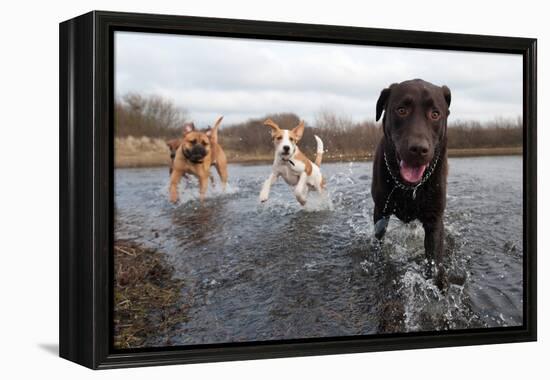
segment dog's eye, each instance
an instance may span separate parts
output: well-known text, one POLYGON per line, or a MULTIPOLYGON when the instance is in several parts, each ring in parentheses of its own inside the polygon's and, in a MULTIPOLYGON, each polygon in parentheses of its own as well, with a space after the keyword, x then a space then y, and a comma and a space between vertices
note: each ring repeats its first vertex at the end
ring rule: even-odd
POLYGON ((277 138, 276 136, 276 140, 280 141, 281 139, 282 141, 282 136, 278 136, 277 138))
POLYGON ((294 143, 294 138, 291 137, 291 138, 288 139, 293 143, 294 143))
POLYGON ((438 120, 439 119, 441 115, 439 111, 437 110, 432 110, 430 113, 430 118, 434 120, 438 120))
POLYGON ((408 110, 404 107, 399 107, 398 109, 397 107, 397 112, 399 116, 406 116, 408 114, 408 110))
POLYGON ((198 142, 196 141, 198 140, 194 139, 189 142, 192 142, 190 143, 194 145, 198 142))

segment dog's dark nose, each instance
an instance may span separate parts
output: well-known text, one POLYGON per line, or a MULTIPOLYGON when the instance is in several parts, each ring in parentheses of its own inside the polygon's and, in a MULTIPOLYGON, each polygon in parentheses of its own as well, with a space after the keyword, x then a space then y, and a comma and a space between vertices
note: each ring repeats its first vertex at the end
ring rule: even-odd
POLYGON ((283 151, 285 152, 289 152, 290 148, 290 146, 286 145, 283 146, 283 151))
POLYGON ((427 155, 429 151, 429 147, 427 142, 417 141, 415 141, 409 145, 409 149, 410 153, 414 154, 414 155, 423 157, 427 155))

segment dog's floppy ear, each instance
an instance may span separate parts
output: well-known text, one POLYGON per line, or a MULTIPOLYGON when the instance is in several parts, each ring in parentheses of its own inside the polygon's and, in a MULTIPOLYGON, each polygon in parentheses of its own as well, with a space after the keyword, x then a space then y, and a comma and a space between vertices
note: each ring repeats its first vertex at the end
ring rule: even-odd
POLYGON ((376 105, 376 121, 378 121, 386 107, 389 96, 390 96, 392 87, 396 85, 397 84, 393 84, 389 87, 384 89, 381 92, 376 105))
POLYGON ((263 124, 266 126, 269 126, 272 130, 271 129, 271 134, 273 135, 280 130, 279 126, 274 122, 270 119, 266 119, 263 124))
POLYGON ((449 107, 450 107, 451 101, 451 92, 449 88, 445 85, 444 85, 440 88, 442 88, 443 95, 448 106, 449 107))
POLYGON ((193 131, 195 131, 195 126, 193 122, 188 122, 183 125, 183 134, 184 136, 189 133, 193 131))
POLYGON ((303 137, 303 136, 305 125, 303 120, 301 120, 299 124, 291 131, 295 136, 298 141, 303 137))

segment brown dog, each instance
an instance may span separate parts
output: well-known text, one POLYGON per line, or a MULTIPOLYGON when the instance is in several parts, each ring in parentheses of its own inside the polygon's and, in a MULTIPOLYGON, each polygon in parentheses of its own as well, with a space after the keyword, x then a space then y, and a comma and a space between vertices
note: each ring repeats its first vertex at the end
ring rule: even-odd
POLYGON ((224 116, 221 116, 216 122, 214 127, 206 131, 202 131, 196 130, 193 124, 187 124, 184 128, 182 140, 178 146, 176 141, 172 140, 167 143, 171 150, 171 156, 174 154, 173 160, 171 165, 170 186, 170 202, 176 202, 179 196, 177 187, 182 176, 189 174, 196 176, 199 180, 200 201, 204 201, 210 175, 210 166, 215 166, 222 182, 222 186, 224 191, 227 183, 227 160, 224 151, 218 143, 218 129, 224 116))
POLYGON ((391 213, 406 223, 416 219, 422 223, 425 231, 425 253, 429 263, 427 270, 428 274, 433 274, 432 261, 435 265, 436 283, 441 288, 445 286, 446 278, 443 264, 444 244, 444 234, 443 217, 446 204, 447 174, 447 122, 451 100, 451 90, 446 86, 437 86, 423 80, 417 79, 394 84, 382 91, 376 106, 376 121, 384 114, 383 127, 384 135, 377 148, 373 165, 373 178, 371 192, 375 205, 374 212, 375 236, 379 239, 383 238, 391 213))

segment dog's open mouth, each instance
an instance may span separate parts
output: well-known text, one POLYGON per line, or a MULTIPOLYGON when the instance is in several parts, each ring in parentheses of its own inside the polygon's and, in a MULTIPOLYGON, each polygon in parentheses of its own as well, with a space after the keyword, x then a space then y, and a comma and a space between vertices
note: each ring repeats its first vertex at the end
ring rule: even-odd
POLYGON ((187 155, 188 160, 194 164, 201 163, 204 161, 204 157, 206 156, 202 155, 193 154, 188 156, 187 155))
POLYGON ((428 165, 424 164, 419 166, 414 166, 407 163, 403 160, 400 160, 400 174, 403 179, 407 182, 412 184, 416 184, 421 181, 425 171, 428 165))
POLYGON ((195 164, 202 163, 207 154, 203 151, 192 149, 186 149, 182 152, 184 153, 184 157, 188 159, 191 163, 195 164))

